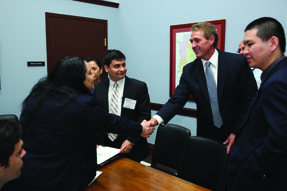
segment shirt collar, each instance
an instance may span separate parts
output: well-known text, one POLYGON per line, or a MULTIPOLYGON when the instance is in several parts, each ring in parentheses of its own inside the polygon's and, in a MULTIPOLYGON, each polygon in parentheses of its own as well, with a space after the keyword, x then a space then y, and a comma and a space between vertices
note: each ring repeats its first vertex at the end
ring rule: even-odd
POLYGON ((280 57, 280 58, 276 60, 271 64, 262 72, 261 77, 261 81, 263 82, 268 78, 266 77, 270 75, 268 75, 272 70, 279 62, 285 58, 285 56, 284 56, 280 57))
MULTIPOLYGON (((124 88, 125 78, 125 77, 121 79, 122 80, 117 81, 118 87, 122 88, 123 86, 124 88)), ((111 88, 112 86, 113 88, 113 86, 115 82, 109 78, 111 88)))
POLYGON ((209 60, 207 60, 201 59, 203 64, 203 67, 205 67, 205 63, 208 61, 212 63, 212 66, 213 64, 216 68, 217 67, 218 59, 218 52, 216 48, 214 53, 209 60))

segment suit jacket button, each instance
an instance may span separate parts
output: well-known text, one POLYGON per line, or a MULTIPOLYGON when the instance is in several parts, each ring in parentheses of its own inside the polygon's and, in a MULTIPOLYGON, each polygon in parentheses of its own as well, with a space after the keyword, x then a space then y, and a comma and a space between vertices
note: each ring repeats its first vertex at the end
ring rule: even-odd
POLYGON ((263 174, 261 178, 261 179, 265 179, 266 178, 266 174, 263 174))

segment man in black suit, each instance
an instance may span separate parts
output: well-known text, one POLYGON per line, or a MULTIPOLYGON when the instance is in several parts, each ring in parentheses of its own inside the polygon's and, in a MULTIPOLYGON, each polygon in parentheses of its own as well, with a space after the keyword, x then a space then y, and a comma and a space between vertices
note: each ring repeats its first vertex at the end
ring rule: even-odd
POLYGON ((229 169, 229 175, 231 191, 259 191, 282 190, 286 190, 287 186, 287 148, 287 98, 287 59, 284 54, 286 47, 286 39, 284 29, 281 23, 275 19, 270 17, 261 17, 249 23, 245 29, 244 44, 245 45, 244 54, 249 62, 251 67, 259 69, 263 71, 261 77, 262 81, 260 87, 251 104, 248 110, 235 140, 235 144, 230 156, 229 169))
POLYGON ((8 182, 20 176, 23 163, 22 158, 26 153, 26 151, 22 148, 23 142, 21 138, 22 133, 20 124, 16 121, 7 119, 2 119, 4 120, 0 120, 0 191, 2 187, 2 186, 8 182))
POLYGON ((224 52, 217 49, 218 35, 216 28, 210 23, 203 22, 193 25, 190 41, 197 58, 192 62, 186 65, 183 70, 179 84, 176 88, 175 92, 165 105, 164 105, 150 121, 155 125, 162 123, 167 123, 185 105, 191 94, 197 105, 197 135, 217 140, 228 144, 227 152, 229 152, 234 142, 234 139, 248 107, 257 90, 255 80, 251 70, 244 56, 236 54, 224 52), (207 83, 207 79, 213 79, 213 88, 215 88, 214 94, 209 94, 210 83, 207 83), (212 72, 212 78, 207 78, 207 71, 209 71, 209 76, 212 72))
MULTIPOLYGON (((104 67, 105 71, 109 74, 109 79, 104 80, 100 82, 95 85, 94 95, 97 99, 100 105, 108 111, 115 114, 137 122, 141 122, 145 119, 147 120, 151 118, 150 100, 147 87, 145 83, 135 79, 130 78, 126 76, 127 69, 125 59, 126 61, 125 55, 121 51, 117 50, 108 50, 104 56, 104 67), (112 106, 113 88, 115 84, 117 84, 116 108, 114 112, 112 106)), ((124 154, 125 157, 129 158, 138 162, 145 159, 149 155, 147 139, 139 136, 132 136, 125 134, 107 134, 99 133, 99 144, 116 148, 120 148, 120 153, 124 154)))

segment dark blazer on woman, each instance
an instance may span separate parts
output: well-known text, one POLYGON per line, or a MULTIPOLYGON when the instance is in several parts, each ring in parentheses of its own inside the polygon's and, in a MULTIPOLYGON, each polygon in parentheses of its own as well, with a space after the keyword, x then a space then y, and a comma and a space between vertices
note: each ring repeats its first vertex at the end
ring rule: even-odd
POLYGON ((34 94, 28 101, 27 105, 22 112, 20 120, 23 130, 24 149, 26 150, 26 154, 23 158, 23 165, 21 177, 11 182, 2 190, 43 191, 49 190, 58 191, 79 191, 87 186, 94 177, 96 173, 97 159, 96 150, 97 132, 102 132, 125 133, 139 136, 142 131, 142 126, 138 123, 133 122, 115 115, 109 114, 99 106, 96 100, 93 96, 85 95, 76 95, 75 100, 65 106, 57 107, 54 104, 63 99, 58 96, 50 97, 42 104, 31 126, 28 125, 31 118, 31 111, 37 98, 34 94), (26 130, 31 127, 30 132, 26 130))
MULTIPOLYGON (((134 79, 125 76, 125 81, 123 94, 121 108, 121 116, 126 118, 140 123, 144 120, 149 120, 151 117, 150 99, 149 97, 147 85, 144 82, 134 79), (128 98, 136 101, 135 109, 130 109, 123 106, 126 98, 128 98)), ((127 134, 120 134, 117 139, 113 142, 110 141, 106 133, 99 133, 99 144, 120 148, 122 144, 125 140, 129 140, 130 142, 135 143, 130 153, 125 155, 127 157, 133 160, 138 161, 144 160, 148 155, 149 152, 148 149, 147 139, 140 136, 134 136, 127 134)), ((109 79, 105 79, 95 85, 94 95, 98 101, 101 106, 107 111, 109 111, 109 102, 108 98, 109 84, 109 79)))
POLYGON ((236 134, 242 121, 248 107, 257 90, 256 82, 253 74, 247 62, 245 57, 237 54, 229 53, 218 50, 218 72, 217 89, 219 108, 221 116, 223 121, 223 125, 219 131, 213 124, 212 114, 208 91, 206 81, 203 65, 201 59, 199 58, 185 66, 182 73, 179 84, 176 88, 174 93, 168 101, 160 110, 157 114, 162 117, 166 123, 183 107, 190 97, 191 94, 197 106, 197 135, 202 136, 221 141, 225 141, 230 134, 231 133, 236 134))

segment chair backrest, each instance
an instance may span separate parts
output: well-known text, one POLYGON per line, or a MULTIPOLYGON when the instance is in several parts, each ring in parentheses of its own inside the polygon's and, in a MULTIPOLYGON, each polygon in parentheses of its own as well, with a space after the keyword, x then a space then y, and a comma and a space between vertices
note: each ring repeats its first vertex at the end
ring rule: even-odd
POLYGON ((155 141, 152 157, 152 162, 151 166, 158 169, 168 173, 173 174, 173 173, 166 169, 158 168, 157 167, 158 164, 160 164, 173 169, 177 171, 179 170, 180 162, 181 161, 188 138, 189 137, 191 136, 191 131, 187 128, 179 125, 171 124, 167 124, 163 126, 161 124, 158 128, 155 141))
POLYGON ((8 120, 6 119, 11 120, 16 120, 14 121, 18 122, 18 117, 16 115, 12 114, 2 114, 4 115, 0 115, 0 120, 8 120))
POLYGON ((179 174, 180 178, 181 178, 204 187, 216 191, 220 191, 224 190, 225 186, 227 170, 228 163, 228 159, 229 155, 227 153, 227 147, 221 143, 207 138, 193 136, 188 139, 183 159, 181 163, 179 174))

